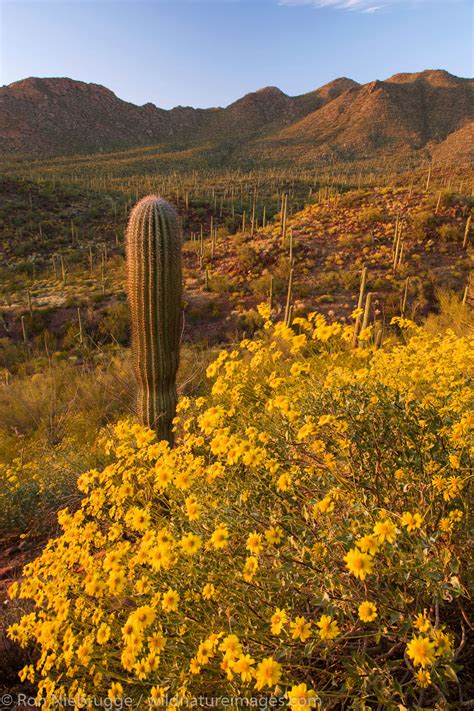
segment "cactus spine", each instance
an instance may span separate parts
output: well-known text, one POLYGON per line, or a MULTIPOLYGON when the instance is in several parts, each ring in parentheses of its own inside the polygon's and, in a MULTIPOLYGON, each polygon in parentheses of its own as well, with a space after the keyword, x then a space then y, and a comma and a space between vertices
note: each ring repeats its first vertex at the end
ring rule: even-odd
POLYGON ((131 213, 128 224, 126 238, 128 293, 131 314, 132 350, 135 375, 138 387, 137 400, 137 409, 140 422, 156 431, 159 439, 173 444, 172 425, 176 410, 176 376, 179 363, 179 352, 182 318, 181 312, 182 292, 181 247, 181 229, 176 211, 166 201, 154 195, 149 195, 136 204, 131 213))

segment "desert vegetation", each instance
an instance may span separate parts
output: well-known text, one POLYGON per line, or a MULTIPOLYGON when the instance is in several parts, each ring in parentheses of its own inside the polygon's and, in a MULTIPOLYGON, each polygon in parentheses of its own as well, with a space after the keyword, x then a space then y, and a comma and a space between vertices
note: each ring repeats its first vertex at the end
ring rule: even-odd
POLYGON ((60 533, 36 561, 26 566, 23 580, 9 587, 10 597, 35 600, 35 607, 9 628, 9 636, 26 647, 33 639, 39 642, 39 658, 20 672, 21 678, 36 682, 47 706, 57 694, 86 697, 99 692, 113 700, 124 695, 158 704, 167 692, 174 696, 275 694, 295 705, 319 696, 324 708, 362 708, 373 702, 388 708, 463 697, 468 596, 467 539, 469 442, 473 418, 467 414, 472 353, 468 339, 450 334, 431 336, 408 320, 394 319, 402 334, 380 350, 373 350, 371 326, 359 333, 360 347, 350 351, 353 329, 313 313, 293 320, 292 327, 272 323, 268 305, 260 306, 265 334, 221 353, 206 371, 211 383, 206 396, 180 399, 174 450, 150 430, 125 420, 105 431, 101 442, 108 465, 82 474, 77 485, 83 496, 79 509, 59 512, 60 533))
POLYGON ((314 169, 296 168, 184 170, 173 164, 153 168, 153 154, 144 148, 110 154, 7 163, 1 183, 2 314, 0 403, 1 590, 5 618, 0 640, 5 688, 27 688, 45 708, 54 708, 54 696, 132 699, 135 706, 161 705, 170 697, 261 697, 273 704, 341 709, 455 708, 469 705, 472 694, 470 527, 472 452, 472 175, 461 166, 392 164, 387 160, 314 169), (165 213, 139 201, 149 193, 160 195, 165 213), (155 242, 146 261, 143 246, 153 233, 155 242))

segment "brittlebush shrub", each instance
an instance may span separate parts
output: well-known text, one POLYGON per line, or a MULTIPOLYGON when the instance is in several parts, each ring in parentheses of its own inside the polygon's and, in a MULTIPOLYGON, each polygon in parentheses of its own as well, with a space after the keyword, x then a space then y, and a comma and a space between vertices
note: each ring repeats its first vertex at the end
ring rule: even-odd
POLYGON ((469 438, 474 419, 467 414, 472 395, 468 379, 473 363, 472 343, 451 333, 433 337, 408 322, 398 320, 405 342, 391 342, 383 352, 367 347, 350 351, 351 330, 312 314, 306 319, 295 319, 293 329, 267 322, 264 335, 223 354, 207 369, 213 388, 208 397, 182 398, 176 423, 177 441, 172 452, 149 431, 124 420, 104 438, 110 462, 103 471, 86 472, 78 482, 85 499, 75 514, 63 511, 58 518, 63 531, 25 571, 25 578, 11 587, 11 596, 35 600, 35 611, 10 628, 10 636, 24 644, 37 639, 40 655, 36 667, 26 666, 21 676, 37 682, 44 708, 53 708, 52 694, 134 699, 159 704, 165 695, 267 697, 295 707, 320 701, 324 709, 397 709, 442 704, 458 695, 457 674, 462 674, 467 599, 469 438))

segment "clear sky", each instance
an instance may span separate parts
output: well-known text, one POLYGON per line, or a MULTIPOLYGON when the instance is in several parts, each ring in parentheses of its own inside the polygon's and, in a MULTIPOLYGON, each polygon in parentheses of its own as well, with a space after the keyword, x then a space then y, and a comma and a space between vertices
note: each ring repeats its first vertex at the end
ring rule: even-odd
POLYGON ((470 0, 102 0, 0 0, 0 84, 6 84, 30 76, 64 76, 105 85, 121 98, 139 104, 150 101, 166 109, 176 105, 224 106, 246 93, 268 85, 275 85, 291 95, 307 92, 339 76, 346 76, 362 82, 385 78, 397 72, 442 68, 461 76, 473 76, 472 4, 470 0))

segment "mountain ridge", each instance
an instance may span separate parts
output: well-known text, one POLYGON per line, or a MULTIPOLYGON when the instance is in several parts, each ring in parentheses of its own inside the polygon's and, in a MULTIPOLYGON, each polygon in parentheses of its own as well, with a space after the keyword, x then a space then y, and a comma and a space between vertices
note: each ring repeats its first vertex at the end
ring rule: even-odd
MULTIPOLYGON (((428 155, 439 154, 458 160, 472 132, 469 127, 474 118, 474 80, 458 77, 443 70, 427 70, 417 73, 398 73, 387 79, 361 84, 343 76, 305 94, 290 96, 273 85, 248 93, 225 107, 197 108, 186 106, 163 109, 150 102, 140 106, 120 99, 113 91, 99 84, 82 82, 65 77, 29 77, 0 88, 0 154, 56 155, 88 153, 158 144, 168 151, 188 149, 222 151, 231 158, 255 160, 260 156, 300 162, 330 159, 351 160, 362 158, 423 152, 428 155), (452 134, 457 134, 458 140, 449 139, 452 134)), ((467 158, 473 149, 467 144, 467 158)))

